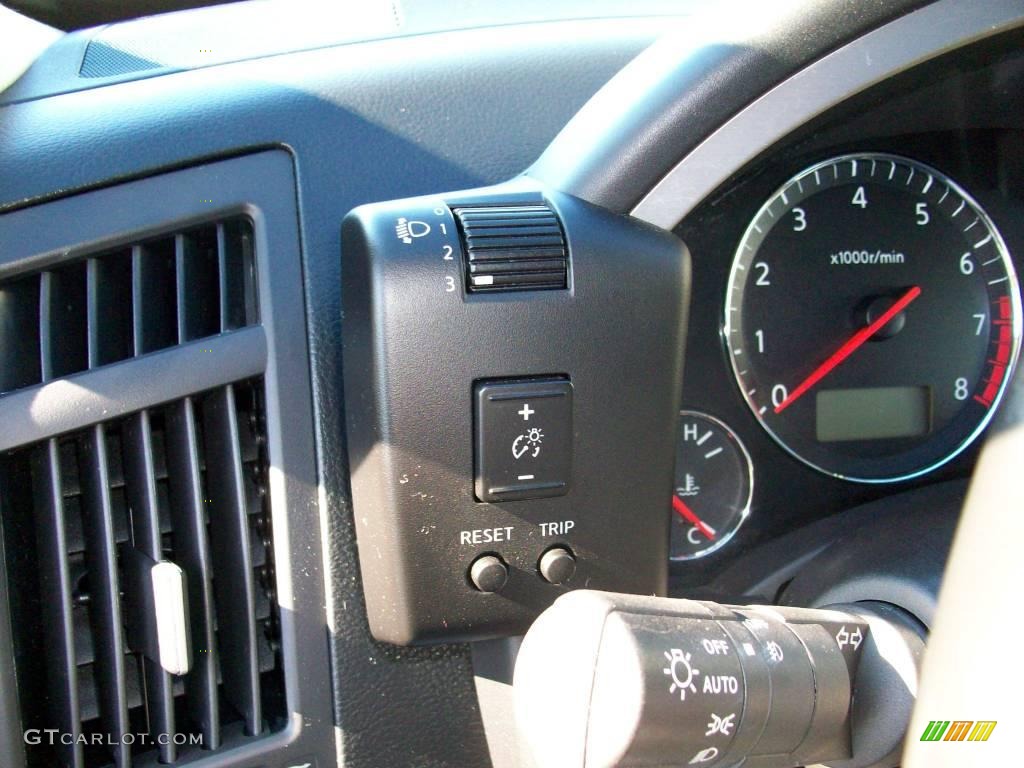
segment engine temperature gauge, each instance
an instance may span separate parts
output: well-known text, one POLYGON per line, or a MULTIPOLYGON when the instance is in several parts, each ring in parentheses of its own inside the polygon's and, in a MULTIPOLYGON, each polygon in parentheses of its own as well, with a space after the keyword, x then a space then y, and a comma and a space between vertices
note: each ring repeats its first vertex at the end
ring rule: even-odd
POLYGON ((692 411, 681 411, 678 429, 671 529, 670 558, 677 561, 689 560, 707 555, 719 549, 729 541, 749 515, 754 483, 753 468, 748 452, 734 432, 724 423, 706 414, 692 411))

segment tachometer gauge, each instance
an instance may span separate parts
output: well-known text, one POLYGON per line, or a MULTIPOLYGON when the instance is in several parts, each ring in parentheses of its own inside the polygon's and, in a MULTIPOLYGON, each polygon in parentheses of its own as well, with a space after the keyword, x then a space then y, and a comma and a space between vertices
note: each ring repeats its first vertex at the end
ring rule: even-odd
POLYGON ((726 300, 724 334, 735 377, 753 414, 782 447, 812 467, 844 479, 886 483, 920 475, 948 461, 972 442, 990 420, 1017 360, 1021 331, 1021 305, 1017 279, 1006 246, 991 220, 971 197, 948 177, 915 161, 880 153, 842 156, 814 166, 793 177, 763 205, 746 230, 734 258, 726 300))
POLYGON ((753 492, 753 470, 749 455, 737 436, 722 422, 708 415, 691 411, 681 411, 678 429, 675 480, 672 502, 671 545, 670 557, 674 560, 690 560, 709 554, 724 546, 733 536, 748 516, 753 492))

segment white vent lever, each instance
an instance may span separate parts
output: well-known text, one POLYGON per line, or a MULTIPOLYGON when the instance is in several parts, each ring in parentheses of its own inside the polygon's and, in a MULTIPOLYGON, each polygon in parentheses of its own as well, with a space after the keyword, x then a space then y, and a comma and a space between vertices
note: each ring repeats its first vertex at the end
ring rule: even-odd
POLYGON ((188 626, 189 620, 185 573, 178 565, 169 561, 162 561, 152 565, 151 574, 157 640, 159 651, 159 662, 165 671, 174 675, 182 675, 190 671, 192 660, 190 637, 188 626))

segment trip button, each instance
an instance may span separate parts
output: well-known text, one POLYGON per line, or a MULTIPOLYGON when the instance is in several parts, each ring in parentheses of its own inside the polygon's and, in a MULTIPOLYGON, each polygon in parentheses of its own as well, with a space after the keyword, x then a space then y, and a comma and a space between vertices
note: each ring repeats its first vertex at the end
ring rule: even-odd
POLYGON ((538 563, 538 570, 544 580, 555 585, 560 585, 569 581, 575 573, 576 569, 575 557, 566 547, 552 547, 542 555, 538 563))
POLYGON ((565 379, 546 378, 477 383, 475 391, 475 496, 481 502, 498 502, 565 495, 569 491, 572 454, 572 383, 565 379))

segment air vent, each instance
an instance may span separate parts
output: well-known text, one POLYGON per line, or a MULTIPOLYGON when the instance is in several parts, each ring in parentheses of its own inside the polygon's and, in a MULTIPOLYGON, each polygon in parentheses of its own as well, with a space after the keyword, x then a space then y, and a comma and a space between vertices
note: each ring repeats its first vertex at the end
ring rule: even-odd
POLYGON ((158 765, 277 766, 284 743, 300 760, 326 766, 334 752, 320 516, 317 504, 312 408, 293 157, 273 149, 77 193, 0 214, 0 620, 0 764, 5 768, 154 768, 158 765), (303 714, 302 728, 289 728, 296 711, 303 714))
POLYGON ((235 217, 85 256, 52 269, 0 283, 0 393, 4 393, 259 322, 256 294, 252 223, 245 217, 235 217))
POLYGON ((59 728, 71 743, 28 745, 28 766, 96 766, 186 762, 285 725, 283 678, 278 657, 279 626, 267 492, 267 466, 261 381, 235 383, 18 450, 0 460, 0 499, 8 584, 19 586, 10 593, 19 697, 24 728, 59 728), (147 581, 138 570, 155 562, 171 562, 185 571, 192 667, 185 675, 169 674, 152 648, 157 621, 147 581))
POLYGON ((546 204, 498 207, 465 207, 453 209, 460 226, 466 251, 466 284, 468 292, 485 292, 560 289, 567 288, 568 253, 562 229, 555 213, 546 204))

